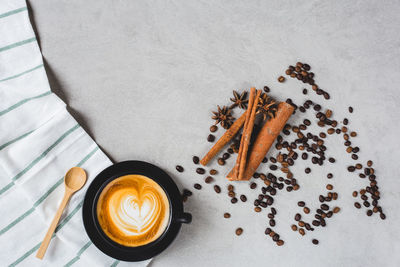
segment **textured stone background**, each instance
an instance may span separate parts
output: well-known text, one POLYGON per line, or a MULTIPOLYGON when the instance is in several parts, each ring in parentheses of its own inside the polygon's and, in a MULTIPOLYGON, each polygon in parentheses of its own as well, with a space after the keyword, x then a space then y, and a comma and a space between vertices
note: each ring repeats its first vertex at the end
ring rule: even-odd
MULTIPOLYGON (((53 90, 70 106, 73 113, 110 157, 114 160, 139 159, 155 163, 171 173, 181 187, 189 187, 203 178, 193 173, 192 154, 204 155, 210 145, 205 141, 211 121, 210 113, 216 104, 226 104, 232 90, 269 85, 274 96, 281 100, 291 97, 297 104, 306 99, 301 93, 303 85, 292 79, 280 85, 275 79, 290 65, 299 60, 311 63, 318 85, 330 92, 331 100, 326 101, 312 93, 308 97, 334 110, 334 117, 340 120, 347 116, 351 122, 350 127, 360 133, 355 141, 361 148, 361 161, 374 160, 382 195, 381 203, 386 210, 387 220, 382 222, 377 216, 368 219, 364 211, 353 208, 352 192, 364 183, 354 175, 346 172, 345 167, 350 160, 344 149, 342 138, 337 136, 328 141, 328 154, 337 158, 337 163, 318 168, 298 160, 294 171, 302 189, 291 193, 282 190, 274 200, 278 210, 276 230, 286 242, 284 247, 278 247, 262 233, 267 225, 266 212, 254 214, 251 202, 231 205, 226 194, 216 195, 209 185, 190 199, 185 208, 194 215, 193 224, 184 226, 177 240, 168 250, 153 261, 153 266, 400 266, 398 169, 400 116, 398 107, 400 76, 399 1, 205 1, 37 0, 29 1, 53 90), (340 195, 337 204, 343 208, 340 214, 327 221, 328 226, 301 237, 290 230, 298 200, 305 200, 312 209, 316 207, 318 195, 325 192, 326 175, 330 171, 336 176, 331 181, 340 195), (178 175, 173 168, 179 162, 187 171, 178 175), (243 236, 235 237, 234 231, 239 226, 244 228, 243 236), (226 211, 233 213, 231 220, 224 220, 222 214, 226 211), (312 166, 312 175, 305 175, 303 171, 306 166, 312 166), (313 237, 320 239, 320 246, 310 244, 313 237), (356 111, 351 115, 346 111, 350 104, 356 111)), ((249 199, 256 197, 259 191, 249 192, 248 182, 236 185, 238 193, 246 193, 249 199)), ((297 114, 290 121, 297 124, 304 116, 297 114)), ((217 179, 221 187, 227 184, 222 174, 217 179)))

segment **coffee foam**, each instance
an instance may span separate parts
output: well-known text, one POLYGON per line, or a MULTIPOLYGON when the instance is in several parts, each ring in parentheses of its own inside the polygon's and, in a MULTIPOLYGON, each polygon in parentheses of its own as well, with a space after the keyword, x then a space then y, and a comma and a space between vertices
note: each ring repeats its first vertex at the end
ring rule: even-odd
POLYGON ((168 224, 169 220, 169 201, 163 189, 155 182, 150 178, 140 175, 127 175, 118 178, 109 183, 103 190, 100 195, 97 207, 97 214, 100 226, 109 238, 122 245, 132 247, 141 246, 149 243, 161 236, 168 224))

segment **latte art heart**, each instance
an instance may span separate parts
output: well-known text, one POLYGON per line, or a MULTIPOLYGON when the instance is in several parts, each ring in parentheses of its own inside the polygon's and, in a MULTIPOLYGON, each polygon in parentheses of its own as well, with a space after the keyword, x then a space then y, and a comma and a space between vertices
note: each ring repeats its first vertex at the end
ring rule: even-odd
POLYGON ((169 219, 169 201, 163 189, 156 183, 152 180, 144 176, 138 175, 128 175, 116 179, 106 186, 100 196, 97 207, 97 212, 100 225, 105 233, 116 242, 126 246, 137 246, 144 245, 153 241, 161 235, 167 226, 169 219))

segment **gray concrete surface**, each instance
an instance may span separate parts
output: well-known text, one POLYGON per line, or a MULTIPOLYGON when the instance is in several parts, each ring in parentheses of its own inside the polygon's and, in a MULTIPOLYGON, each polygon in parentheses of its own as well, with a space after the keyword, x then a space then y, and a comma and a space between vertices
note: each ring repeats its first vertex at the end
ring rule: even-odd
MULTIPOLYGON (((73 114, 114 161, 137 159, 155 163, 170 172, 181 187, 190 187, 203 178, 193 172, 192 155, 202 155, 211 147, 205 140, 211 123, 210 114, 217 104, 226 104, 232 90, 269 85, 275 98, 283 100, 289 97, 299 103, 307 98, 300 93, 303 85, 292 79, 280 85, 275 79, 290 65, 299 60, 311 63, 319 85, 331 93, 331 101, 325 101, 314 94, 307 96, 334 110, 334 118, 350 117, 350 127, 359 133, 356 142, 362 149, 360 161, 374 160, 382 196, 381 203, 386 211, 387 220, 382 221, 376 216, 368 218, 363 211, 354 209, 351 193, 365 183, 344 169, 351 161, 344 151, 341 138, 330 138, 328 154, 337 157, 337 163, 323 168, 312 167, 312 175, 304 175, 303 169, 311 164, 298 161, 295 171, 302 189, 294 193, 281 192, 275 202, 278 210, 276 230, 286 242, 284 247, 278 247, 262 233, 267 225, 266 213, 254 214, 251 201, 233 206, 225 194, 217 196, 209 185, 190 199, 185 209, 195 216, 192 225, 185 225, 175 243, 153 261, 152 266, 400 266, 398 169, 400 116, 399 107, 400 62, 399 17, 400 1, 174 1, 72 0, 36 0, 29 2, 52 88, 70 107, 73 114), (335 174, 331 182, 340 195, 337 205, 342 207, 342 212, 327 222, 329 226, 302 237, 289 229, 298 210, 295 203, 302 199, 315 209, 318 195, 324 192, 327 171, 335 174), (183 174, 177 174, 173 169, 178 162, 187 169, 183 174), (233 231, 239 226, 244 228, 243 236, 236 237, 233 231), (226 221, 222 215, 226 211, 232 212, 232 218, 226 221), (311 245, 312 237, 320 240, 320 246, 311 245), (356 111, 351 115, 346 111, 350 104, 356 111)), ((236 184, 238 192, 246 193, 249 199, 254 199, 259 191, 248 191, 248 183, 236 184)), ((227 184, 223 176, 229 168, 225 167, 217 178, 221 187, 227 184)), ((298 113, 290 119, 293 124, 304 118, 298 113)))

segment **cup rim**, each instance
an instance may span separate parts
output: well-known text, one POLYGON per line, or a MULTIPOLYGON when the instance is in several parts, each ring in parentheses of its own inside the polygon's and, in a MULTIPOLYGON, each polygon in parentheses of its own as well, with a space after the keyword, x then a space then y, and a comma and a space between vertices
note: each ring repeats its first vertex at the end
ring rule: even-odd
POLYGON ((114 164, 101 171, 90 184, 86 192, 82 208, 82 212, 84 227, 90 239, 97 248, 107 255, 118 260, 134 262, 149 259, 157 255, 166 249, 171 244, 178 234, 182 223, 180 218, 184 218, 183 205, 178 187, 169 175, 157 166, 146 162, 132 160, 130 161, 125 161, 114 164), (152 242, 142 246, 134 247, 123 246, 109 238, 100 227, 97 216, 97 201, 102 191, 106 185, 115 179, 128 174, 134 174, 143 175, 151 179, 161 186, 167 196, 170 206, 170 211, 169 222, 162 235, 152 242))

